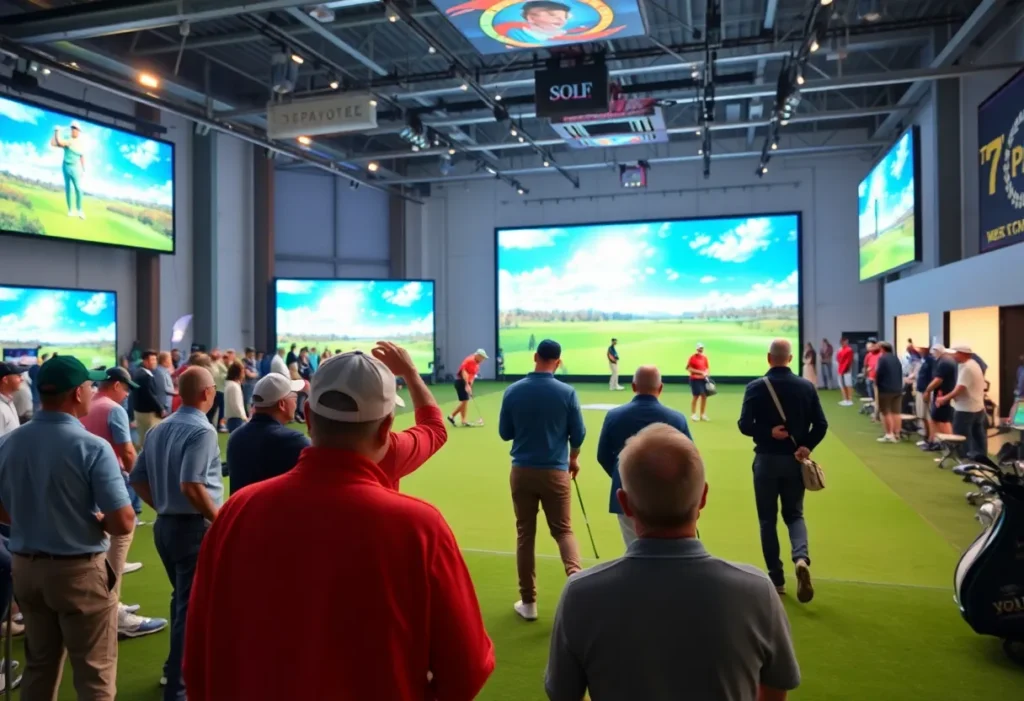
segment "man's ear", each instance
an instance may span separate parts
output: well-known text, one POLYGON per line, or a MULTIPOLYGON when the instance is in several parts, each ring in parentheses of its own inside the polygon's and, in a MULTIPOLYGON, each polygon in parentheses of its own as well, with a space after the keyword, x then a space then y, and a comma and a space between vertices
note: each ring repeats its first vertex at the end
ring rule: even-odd
POLYGON ((626 516, 631 518, 634 517, 634 513, 628 499, 627 493, 620 487, 616 492, 616 497, 626 516))

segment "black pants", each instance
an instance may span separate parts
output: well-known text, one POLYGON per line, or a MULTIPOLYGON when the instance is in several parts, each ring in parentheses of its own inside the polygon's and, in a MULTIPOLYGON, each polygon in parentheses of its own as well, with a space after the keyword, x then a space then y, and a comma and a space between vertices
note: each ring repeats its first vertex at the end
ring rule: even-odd
POLYGON ((973 454, 988 455, 987 421, 985 412, 969 412, 955 411, 953 417, 953 433, 965 436, 967 440, 962 445, 961 458, 973 454))
POLYGON ((211 408, 207 415, 208 420, 217 428, 219 422, 218 419, 224 419, 224 391, 217 391, 214 404, 211 408))
POLYGON ((780 501, 783 520, 788 529, 791 546, 791 557, 793 562, 804 559, 809 565, 808 534, 803 515, 803 501, 805 492, 800 465, 792 455, 766 455, 755 455, 753 474, 755 496, 763 555, 769 575, 773 583, 778 586, 784 584, 785 578, 777 530, 778 509, 780 501))

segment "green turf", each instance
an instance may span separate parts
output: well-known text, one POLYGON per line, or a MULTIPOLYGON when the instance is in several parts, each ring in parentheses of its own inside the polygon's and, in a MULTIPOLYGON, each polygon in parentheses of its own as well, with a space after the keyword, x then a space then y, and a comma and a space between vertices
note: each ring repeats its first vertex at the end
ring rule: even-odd
POLYGON ((712 376, 752 376, 761 373, 764 355, 771 341, 779 336, 788 337, 796 344, 798 325, 793 309, 793 318, 745 320, 710 320, 696 319, 554 322, 526 324, 499 330, 499 345, 504 353, 505 373, 512 375, 525 374, 533 370, 533 351, 530 347, 530 336, 537 343, 546 338, 554 339, 562 345, 563 371, 570 375, 608 375, 609 369, 606 353, 611 338, 618 338, 619 373, 628 378, 641 363, 655 363, 668 375, 685 375, 686 365, 697 343, 705 343, 712 376))
MULTIPOLYGON (((358 350, 368 352, 375 347, 380 339, 375 338, 369 339, 334 337, 327 338, 323 337, 314 338, 297 335, 284 334, 278 337, 277 343, 278 347, 290 348, 293 343, 299 348, 303 347, 320 349, 329 348, 332 353, 337 350, 345 351, 358 350)), ((434 343, 432 338, 410 340, 392 337, 392 341, 398 343, 409 352, 416 367, 422 374, 430 374, 434 359, 434 343)))
MULTIPOLYGON (((98 345, 89 346, 78 346, 67 344, 60 344, 42 345, 40 349, 40 355, 57 353, 76 357, 88 367, 93 368, 102 366, 111 367, 116 364, 116 354, 114 343, 98 345)), ((24 345, 16 341, 6 341, 2 340, 3 329, 0 329, 0 348, 8 348, 21 347, 24 345)))
POLYGON ((916 245, 914 216, 910 214, 873 239, 860 243, 860 280, 866 280, 914 261, 916 253, 916 245))
MULTIPOLYGON (((1020 698, 1024 673, 1005 662, 998 641, 974 635, 961 619, 952 600, 952 575, 959 553, 977 531, 972 509, 961 499, 966 486, 911 445, 878 445, 877 430, 853 409, 839 408, 836 393, 826 393, 823 400, 834 429, 815 455, 827 470, 828 489, 806 497, 817 597, 808 607, 786 600, 804 683, 790 698, 814 701, 906 701, 913 700, 966 701, 1020 698)), ((479 383, 476 402, 486 421, 483 427, 452 430, 448 444, 436 458, 402 484, 403 490, 434 502, 446 516, 466 554, 488 630, 495 643, 499 666, 479 698, 491 701, 540 701, 552 611, 564 579, 552 540, 538 537, 538 581, 541 621, 525 624, 510 609, 518 597, 513 552, 515 535, 509 495, 507 447, 495 433, 502 386, 479 383)), ((693 425, 694 436, 707 464, 710 495, 700 523, 702 537, 713 554, 761 565, 750 473, 751 447, 735 428, 741 394, 731 386, 709 401, 710 422, 693 425)), ((593 459, 603 412, 587 410, 584 418, 591 433, 584 447, 580 483, 602 560, 623 552, 616 521, 607 511, 609 481, 593 459)), ((140 701, 159 700, 157 683, 168 640, 165 633, 120 644, 119 698, 140 701)), ((139 529, 131 556, 146 563, 144 570, 126 577, 123 600, 143 604, 145 615, 165 615, 170 590, 153 547, 151 527, 139 529)), ((626 402, 628 393, 611 394, 597 385, 578 385, 582 403, 626 402)), ((316 615, 301 610, 302 579, 296 581, 296 600, 277 605, 275 615, 316 615)), ((663 400, 688 413, 689 398, 684 387, 670 387, 663 400)), ((574 525, 588 564, 593 562, 581 515, 574 501, 574 525)), ((439 387, 438 394, 447 408, 454 404, 451 390, 439 387)), ((408 410, 396 422, 401 428, 412 422, 408 410)), ((60 699, 74 698, 66 678, 60 699)))
POLYGON ((27 209, 20 203, 9 199, 0 198, 0 216, 5 214, 18 216, 23 213, 41 226, 41 232, 33 232, 44 236, 150 249, 162 252, 170 252, 174 246, 171 237, 133 217, 109 210, 108 206, 126 210, 146 212, 155 220, 164 222, 170 228, 170 215, 164 210, 147 208, 89 195, 83 195, 83 209, 86 216, 85 220, 69 216, 64 192, 32 185, 9 177, 0 179, 0 183, 5 189, 26 197, 32 206, 27 209))

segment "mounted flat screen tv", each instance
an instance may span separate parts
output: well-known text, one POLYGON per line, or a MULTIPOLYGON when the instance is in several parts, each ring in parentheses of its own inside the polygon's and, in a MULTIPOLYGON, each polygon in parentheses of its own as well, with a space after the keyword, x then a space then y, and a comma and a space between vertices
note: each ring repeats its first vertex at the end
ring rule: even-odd
POLYGON ((175 252, 174 175, 174 144, 143 136, 4 95, 0 99, 0 232, 32 237, 58 239, 166 253, 175 252))

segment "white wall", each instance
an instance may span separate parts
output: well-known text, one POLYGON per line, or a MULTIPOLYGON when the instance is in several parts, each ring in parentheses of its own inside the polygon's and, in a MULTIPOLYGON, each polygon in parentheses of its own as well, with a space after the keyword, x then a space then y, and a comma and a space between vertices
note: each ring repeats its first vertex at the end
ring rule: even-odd
POLYGON ((217 139, 217 282, 216 316, 217 322, 217 344, 223 348, 234 348, 240 352, 244 347, 254 345, 253 274, 253 258, 254 252, 252 147, 243 141, 220 134, 217 139))
POLYGON ((366 187, 353 191, 346 180, 332 175, 298 171, 277 170, 275 184, 275 276, 280 277, 368 278, 388 278, 390 265, 388 194, 366 187))
MULTIPOLYGON (((561 176, 549 175, 520 178, 531 194, 521 198, 507 185, 490 180, 436 186, 424 206, 407 205, 407 275, 437 280, 437 343, 449 372, 466 353, 479 346, 495 351, 495 228, 625 220, 797 211, 803 214, 803 332, 806 339, 828 337, 835 342, 842 331, 875 331, 878 323, 878 283, 858 283, 857 185, 872 164, 866 158, 842 153, 810 158, 774 159, 768 175, 759 180, 753 173, 756 163, 748 159, 714 161, 711 180, 704 181, 699 164, 658 166, 651 170, 649 190, 637 195, 621 188, 614 168, 580 172, 581 190, 575 191, 561 176), (546 198, 544 203, 530 203, 536 198, 546 198)), ((493 374, 493 363, 484 368, 493 374)))

